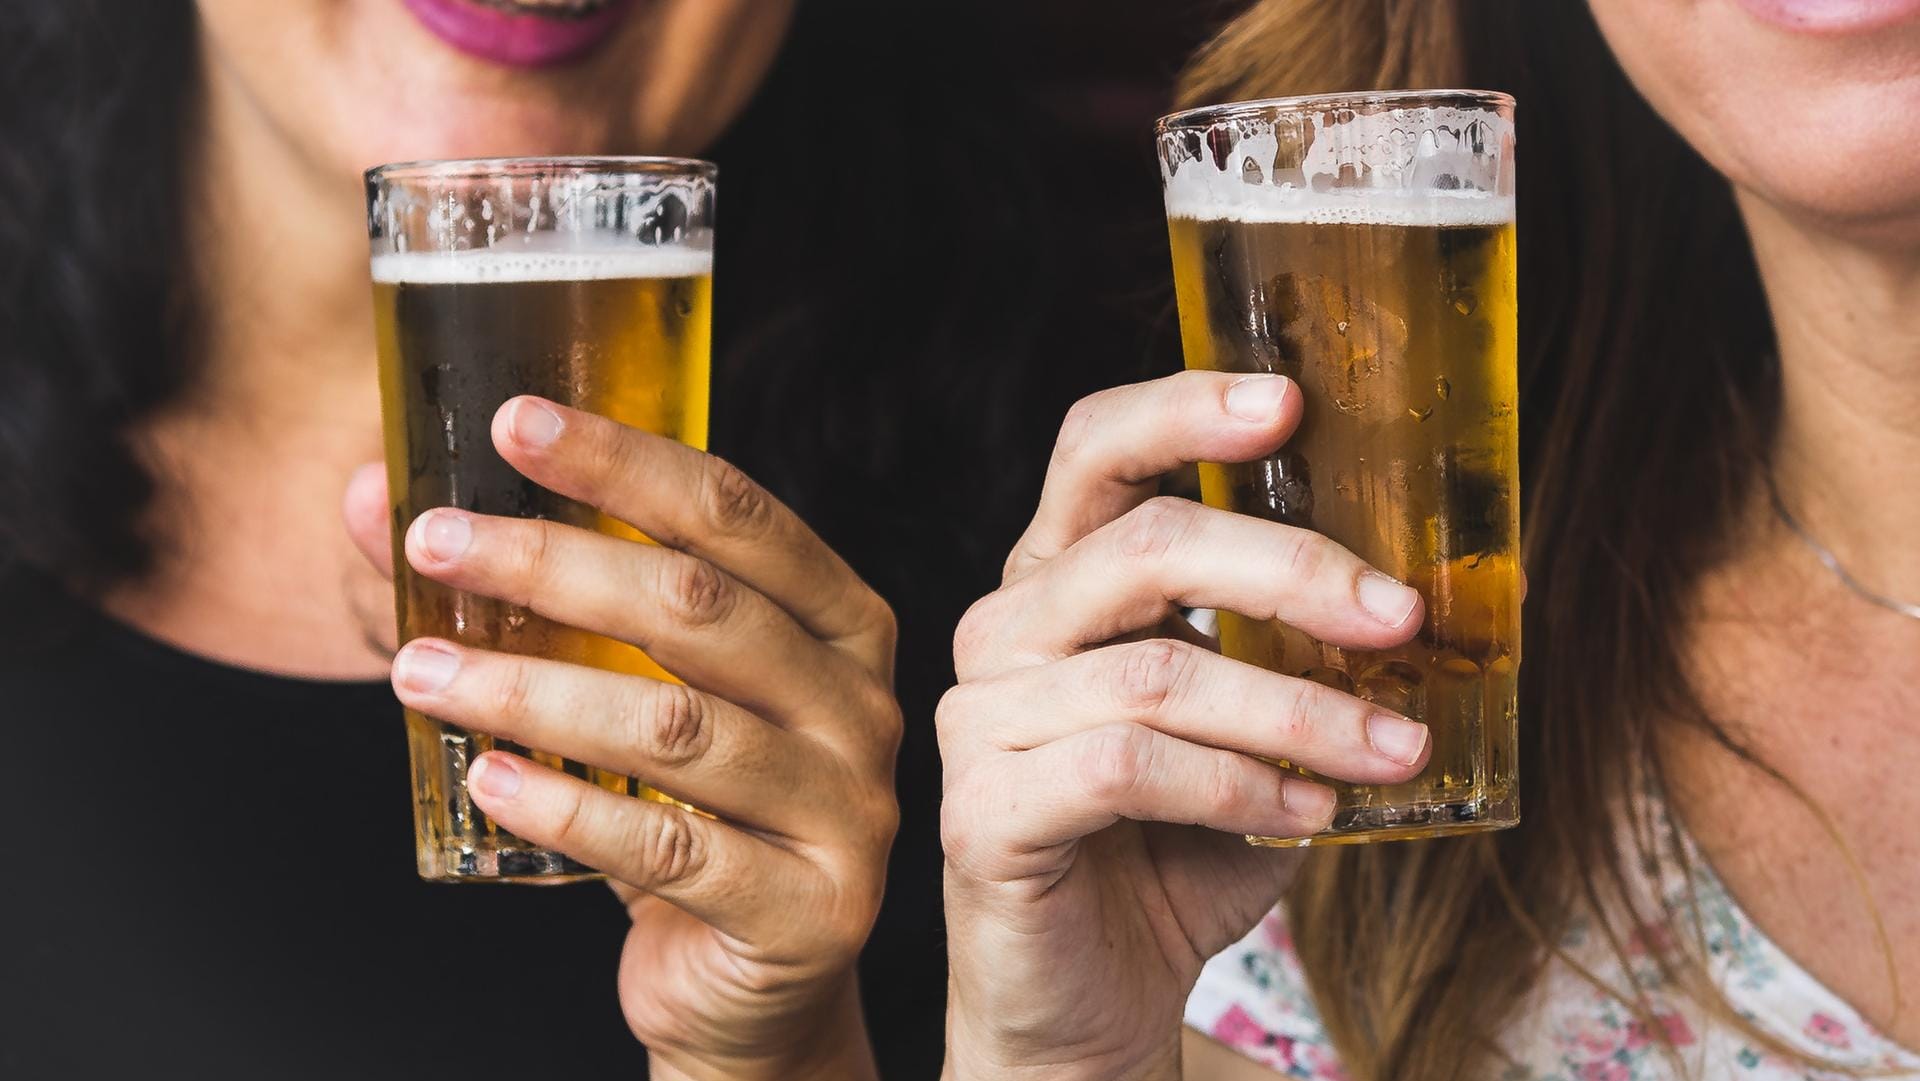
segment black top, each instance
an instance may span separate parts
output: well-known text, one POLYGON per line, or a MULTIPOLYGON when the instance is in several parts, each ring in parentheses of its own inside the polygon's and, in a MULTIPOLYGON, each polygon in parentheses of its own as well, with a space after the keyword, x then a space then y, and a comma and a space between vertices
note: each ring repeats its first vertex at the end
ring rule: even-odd
MULTIPOLYGON (((487 1078, 644 1077, 644 1055, 619 1014, 613 976, 628 921, 609 890, 595 884, 545 888, 421 883, 414 870, 405 740, 399 709, 386 683, 322 682, 277 677, 209 662, 146 638, 39 583, 0 584, 0 610, 11 626, 0 660, 0 796, 5 838, 0 874, 0 1076, 12 1081, 76 1078, 487 1078)), ((884 1062, 909 1078, 938 1058, 940 970, 917 961, 936 940, 920 912, 890 913, 875 941, 865 979, 884 1062)), ((925 877, 925 861, 895 861, 925 877)), ((924 902, 925 882, 901 890, 924 902)))

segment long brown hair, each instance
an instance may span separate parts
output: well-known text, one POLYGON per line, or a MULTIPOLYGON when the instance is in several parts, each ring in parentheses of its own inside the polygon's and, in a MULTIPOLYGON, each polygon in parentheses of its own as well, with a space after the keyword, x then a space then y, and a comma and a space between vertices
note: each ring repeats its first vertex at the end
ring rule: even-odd
MULTIPOLYGON (((1521 689, 1523 825, 1504 834, 1445 842, 1316 851, 1287 901, 1311 989, 1348 1072, 1365 1081, 1433 1081, 1498 1075, 1498 1041, 1574 919, 1586 919, 1623 955, 1630 925, 1685 919, 1644 909, 1644 864, 1678 854, 1673 839, 1638 817, 1635 786, 1659 778, 1654 726, 1692 723, 1740 754, 1738 741, 1707 718, 1683 675, 1681 649, 1693 584, 1722 553, 1731 526, 1750 504, 1776 421, 1778 381, 1758 273, 1728 186, 1642 101, 1611 56, 1584 4, 1517 0, 1260 0, 1197 55, 1181 82, 1182 104, 1362 88, 1472 86, 1514 93, 1524 165, 1520 199, 1522 440, 1528 599, 1521 689)), ((1663 955, 1664 972, 1725 1021, 1743 1025, 1707 982, 1698 956, 1663 955)), ((1646 987, 1608 988, 1647 1018, 1646 987)), ((1766 1046, 1799 1059, 1789 1047, 1748 1028, 1766 1046)))

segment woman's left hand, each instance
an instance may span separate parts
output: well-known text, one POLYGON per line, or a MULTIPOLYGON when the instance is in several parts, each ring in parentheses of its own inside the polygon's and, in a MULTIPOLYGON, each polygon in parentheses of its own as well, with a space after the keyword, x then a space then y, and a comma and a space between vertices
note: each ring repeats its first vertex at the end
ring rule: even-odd
MULTIPOLYGON (((642 779, 717 817, 619 795, 502 751, 476 758, 468 777, 474 802, 506 830, 608 873, 633 920, 620 965, 619 996, 632 1030, 651 1051, 655 1078, 861 1078, 875 1074, 857 999, 853 965, 876 916, 898 813, 891 780, 902 720, 891 690, 895 626, 889 607, 795 515, 733 466, 695 449, 593 415, 525 397, 508 401, 494 418, 493 439, 503 458, 533 481, 632 525, 660 543, 652 546, 553 523, 434 509, 412 523, 404 547, 414 570, 448 586, 524 604, 545 618, 638 645, 686 685, 418 639, 395 655, 393 683, 404 704, 451 723, 642 779)), ((385 486, 376 468, 357 475, 347 498, 349 529, 372 561, 387 565, 385 486)))

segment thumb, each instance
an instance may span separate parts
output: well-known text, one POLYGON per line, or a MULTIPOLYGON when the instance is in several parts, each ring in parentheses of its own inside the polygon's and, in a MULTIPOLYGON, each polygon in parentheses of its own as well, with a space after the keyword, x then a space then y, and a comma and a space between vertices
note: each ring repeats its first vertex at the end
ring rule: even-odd
POLYGON ((389 580, 393 574, 387 483, 383 465, 377 461, 360 466, 352 475, 346 487, 342 505, 343 518, 350 538, 365 558, 389 580))

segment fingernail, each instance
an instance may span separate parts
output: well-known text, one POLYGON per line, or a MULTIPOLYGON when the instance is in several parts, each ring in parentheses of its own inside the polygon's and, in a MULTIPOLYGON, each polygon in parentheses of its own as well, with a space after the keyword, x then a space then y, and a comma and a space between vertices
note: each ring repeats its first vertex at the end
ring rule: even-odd
POLYGON ((1282 783, 1282 800, 1287 810, 1299 819, 1311 822, 1330 822, 1334 811, 1335 796, 1332 790, 1323 785, 1301 779, 1289 778, 1282 783))
POLYGON ((1288 380, 1282 376, 1269 374, 1247 376, 1229 386, 1225 396, 1225 405, 1228 412, 1234 416, 1250 422, 1268 422, 1277 418, 1281 404, 1287 393, 1288 380))
POLYGON ((469 768, 467 776, 469 787, 484 795, 499 799, 508 799, 516 795, 521 787, 522 779, 520 771, 510 758, 498 755, 485 755, 475 760, 469 768))
POLYGON ((1423 724, 1389 714, 1375 714, 1368 719, 1366 727, 1368 741, 1378 753, 1402 765, 1412 765, 1424 750, 1428 737, 1428 728, 1423 724))
POLYGON ((422 542, 426 551, 434 560, 444 562, 458 559, 469 547, 472 537, 471 526, 465 515, 453 511, 437 510, 429 513, 422 530, 422 542))
POLYGON ((404 688, 421 693, 437 693, 448 687, 459 671, 460 661, 457 654, 436 643, 417 641, 406 645, 394 659, 394 668, 397 680, 404 688))
POLYGON ((1371 615, 1390 628, 1399 628, 1412 613, 1420 598, 1414 590, 1386 576, 1373 572, 1367 572, 1361 576, 1357 588, 1359 602, 1371 615))
POLYGON ((530 447, 544 447, 556 440, 561 433, 564 423, 560 415, 535 399, 521 398, 515 402, 509 427, 515 441, 530 447))

